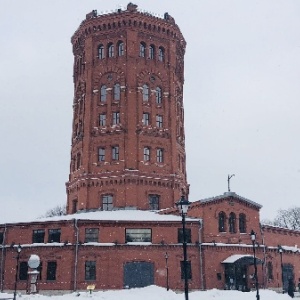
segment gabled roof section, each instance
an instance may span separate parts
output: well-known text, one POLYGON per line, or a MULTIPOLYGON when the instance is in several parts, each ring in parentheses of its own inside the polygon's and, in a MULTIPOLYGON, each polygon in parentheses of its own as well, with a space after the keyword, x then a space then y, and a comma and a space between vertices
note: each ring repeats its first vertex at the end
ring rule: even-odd
POLYGON ((203 204, 213 202, 224 199, 228 199, 232 198, 237 199, 246 203, 249 205, 253 206, 258 209, 262 208, 262 205, 259 204, 253 201, 239 195, 238 195, 234 192, 226 192, 222 195, 221 195, 204 199, 193 202, 193 204, 203 204))

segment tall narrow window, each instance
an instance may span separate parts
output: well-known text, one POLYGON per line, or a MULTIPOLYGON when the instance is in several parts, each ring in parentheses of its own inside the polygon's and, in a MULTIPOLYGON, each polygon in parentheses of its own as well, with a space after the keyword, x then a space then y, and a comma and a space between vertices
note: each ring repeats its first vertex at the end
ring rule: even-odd
POLYGON ((105 85, 103 85, 101 86, 100 95, 100 100, 101 102, 105 102, 107 99, 107 89, 105 85))
POLYGON ((112 121, 113 125, 116 125, 120 123, 120 112, 113 112, 113 120, 112 121))
POLYGON ((103 195, 102 198, 102 210, 105 211, 109 211, 113 210, 113 196, 111 195, 103 195))
POLYGON ((105 58, 105 54, 104 47, 101 43, 101 45, 99 45, 98 50, 98 58, 100 59, 104 59, 105 58))
POLYGON ((149 59, 154 59, 155 55, 155 49, 154 45, 150 45, 149 50, 149 59))
POLYGON ((225 224, 226 220, 226 216, 224 212, 222 211, 221 211, 218 216, 218 226, 219 232, 225 232, 226 230, 225 224))
POLYGON ((163 62, 164 60, 164 55, 165 57, 164 52, 164 48, 163 47, 159 47, 158 53, 158 57, 159 61, 163 62))
POLYGON ((149 209, 152 210, 159 210, 159 204, 160 196, 155 194, 150 194, 149 197, 149 209))
POLYGON ((105 160, 105 148, 101 147, 99 148, 98 149, 98 161, 100 162, 104 162, 105 160))
POLYGON ((96 280, 96 261, 86 261, 85 264, 85 280, 88 281, 92 280, 96 280))
POLYGON ((108 57, 114 57, 114 46, 111 42, 109 45, 108 43, 108 57))
POLYGON ((267 275, 269 280, 273 280, 274 279, 273 272, 273 265, 271 261, 268 261, 267 264, 267 275))
POLYGON ((76 160, 76 169, 78 170, 80 168, 81 164, 81 154, 79 153, 77 153, 76 160))
POLYGON ((163 163, 163 149, 162 148, 158 148, 157 151, 156 155, 157 157, 157 162, 159 163, 163 163))
POLYGON ((113 146, 112 149, 112 160, 119 160, 119 147, 117 146, 113 146))
POLYGON ((246 233, 246 215, 242 213, 240 214, 239 215, 239 229, 240 233, 246 233))
POLYGON ((47 278, 45 279, 50 280, 56 280, 56 276, 57 262, 55 261, 49 261, 47 264, 47 278))
POLYGON ((184 271, 186 270, 187 274, 187 279, 192 279, 192 272, 191 265, 191 261, 185 261, 187 262, 181 261, 181 279, 185 279, 185 275, 184 271), (186 269, 185 266, 185 262, 186 264, 186 269))
POLYGON ((163 127, 163 116, 161 115, 156 115, 156 127, 161 128, 163 127))
POLYGON ((99 115, 99 126, 106 126, 106 115, 107 114, 103 113, 99 115))
POLYGON ((145 83, 143 86, 143 101, 148 101, 149 99, 149 88, 145 83))
POLYGON ((114 99, 115 101, 119 101, 121 96, 121 90, 120 83, 119 85, 118 83, 114 85, 114 99))
POLYGON ((229 232, 231 233, 235 233, 236 231, 236 216, 232 211, 229 216, 229 232))
POLYGON ((0 232, 0 244, 3 244, 4 240, 4 233, 2 232, 0 232))
POLYGON ((143 117, 142 121, 143 125, 147 126, 148 125, 150 124, 150 114, 148 113, 143 113, 143 117))
POLYGON ((146 51, 146 47, 145 43, 141 42, 140 44, 140 48, 139 55, 141 57, 145 57, 146 51))
POLYGON ((78 200, 76 199, 72 201, 72 213, 76 213, 78 208, 78 200))
POLYGON ((160 87, 157 87, 156 90, 156 102, 157 104, 161 104, 162 102, 162 91, 160 87))
POLYGON ((118 56, 123 56, 124 54, 124 43, 121 41, 119 41, 118 44, 118 56))
POLYGON ((25 262, 20 262, 19 267, 19 280, 27 280, 28 278, 28 264, 25 260, 25 262))
POLYGON ((144 161, 150 161, 150 148, 148 147, 144 147, 143 156, 144 161))

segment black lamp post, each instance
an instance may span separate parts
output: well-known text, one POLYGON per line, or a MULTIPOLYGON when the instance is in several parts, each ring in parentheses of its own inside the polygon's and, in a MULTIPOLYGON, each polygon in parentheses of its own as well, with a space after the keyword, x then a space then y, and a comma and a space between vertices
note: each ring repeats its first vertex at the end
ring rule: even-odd
POLYGON ((168 259, 169 257, 167 252, 165 253, 166 269, 166 288, 168 292, 169 289, 169 272, 168 263, 168 259))
POLYGON ((282 288, 282 293, 284 293, 284 284, 283 269, 283 258, 282 260, 283 249, 281 245, 278 245, 278 251, 280 255, 281 271, 282 288))
POLYGON ((15 281, 14 291, 14 295, 13 300, 16 300, 17 288, 18 277, 19 265, 20 254, 22 250, 22 248, 20 244, 19 244, 17 248, 17 255, 16 260, 17 258, 16 266, 15 281))
POLYGON ((253 248, 254 260, 255 276, 254 274, 255 278, 256 294, 256 296, 257 300, 260 300, 259 289, 258 283, 257 266, 256 254, 255 247, 256 235, 254 231, 252 230, 254 229, 252 229, 250 234, 252 242, 253 248))
POLYGON ((184 255, 183 265, 185 288, 185 300, 188 300, 188 283, 187 264, 187 247, 185 225, 185 217, 190 204, 191 204, 189 201, 184 199, 184 196, 182 196, 179 202, 176 203, 176 205, 181 214, 182 218, 183 239, 183 257, 184 255))

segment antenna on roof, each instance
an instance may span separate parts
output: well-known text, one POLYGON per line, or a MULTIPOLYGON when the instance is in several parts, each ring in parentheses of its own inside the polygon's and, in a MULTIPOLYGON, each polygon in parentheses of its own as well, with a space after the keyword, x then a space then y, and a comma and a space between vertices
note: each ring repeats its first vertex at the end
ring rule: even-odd
POLYGON ((228 175, 228 180, 227 178, 228 184, 228 192, 230 192, 230 179, 234 176, 236 175, 234 174, 230 175, 228 175))

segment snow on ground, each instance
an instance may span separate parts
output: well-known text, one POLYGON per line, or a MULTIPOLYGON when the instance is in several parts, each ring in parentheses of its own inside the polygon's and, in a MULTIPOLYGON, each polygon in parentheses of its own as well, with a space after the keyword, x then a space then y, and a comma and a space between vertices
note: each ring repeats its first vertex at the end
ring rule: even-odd
MULTIPOLYGON (((176 293, 170 290, 168 291, 164 288, 153 286, 148 287, 124 290, 111 290, 95 292, 91 294, 85 292, 66 294, 62 296, 46 296, 37 294, 35 295, 27 295, 17 296, 17 300, 83 300, 158 300, 184 300, 185 298, 183 293, 176 293)), ((194 291, 189 293, 189 300, 242 300, 256 300, 256 292, 250 292, 228 291, 213 289, 206 291, 194 291)), ((285 300, 292 299, 286 294, 279 294, 273 291, 267 290, 260 290, 260 300, 285 300)), ((12 299, 13 295, 12 294, 0 293, 0 300, 10 298, 12 299)))

